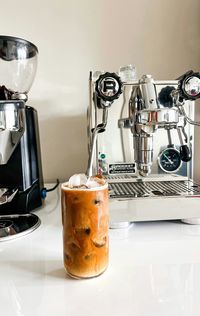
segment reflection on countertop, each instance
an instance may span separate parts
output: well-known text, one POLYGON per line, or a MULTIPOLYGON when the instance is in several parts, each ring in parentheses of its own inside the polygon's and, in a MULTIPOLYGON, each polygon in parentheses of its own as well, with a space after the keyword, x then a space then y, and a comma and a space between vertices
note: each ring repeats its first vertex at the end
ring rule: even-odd
POLYGON ((154 222, 132 224, 125 229, 110 230, 110 261, 108 270, 99 277, 87 280, 75 280, 68 278, 63 267, 62 254, 62 234, 59 190, 48 194, 45 204, 37 213, 42 222, 41 226, 28 235, 9 241, 0 243, 0 299, 2 315, 10 316, 75 315, 91 315, 100 316, 104 315, 149 316, 200 316, 200 311, 200 226, 184 224, 178 221, 154 222))

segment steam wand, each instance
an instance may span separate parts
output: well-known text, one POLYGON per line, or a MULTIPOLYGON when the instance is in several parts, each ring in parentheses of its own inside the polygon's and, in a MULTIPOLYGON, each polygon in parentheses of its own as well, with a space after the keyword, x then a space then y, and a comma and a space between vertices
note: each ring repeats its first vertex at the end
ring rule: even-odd
POLYGON ((95 148, 97 136, 100 133, 104 132, 107 124, 108 112, 108 107, 105 107, 103 108, 102 123, 98 124, 92 131, 92 134, 91 147, 89 155, 88 164, 86 172, 87 177, 92 176, 92 166, 94 158, 95 148))
MULTIPOLYGON (((108 113, 108 109, 116 98, 117 100, 122 92, 122 83, 119 76, 116 74, 107 72, 103 74, 99 76, 99 77, 95 83, 95 90, 96 96, 98 100, 99 101, 97 106, 103 109, 102 119, 102 123, 97 125, 91 132, 92 132, 91 148, 89 155, 88 164, 86 173, 87 177, 92 175, 92 166, 94 157, 97 134, 104 132, 107 124, 108 113)), ((92 75, 90 73, 90 81, 92 75)))
POLYGON ((185 118, 188 123, 195 126, 200 126, 200 121, 195 121, 189 118, 186 113, 184 108, 183 107, 181 103, 178 103, 177 106, 179 110, 179 111, 185 118))

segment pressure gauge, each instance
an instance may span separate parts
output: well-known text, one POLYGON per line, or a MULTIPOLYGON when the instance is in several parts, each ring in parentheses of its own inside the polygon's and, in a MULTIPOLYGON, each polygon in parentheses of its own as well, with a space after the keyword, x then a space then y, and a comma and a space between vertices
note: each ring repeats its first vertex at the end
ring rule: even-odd
POLYGON ((169 173, 173 173, 177 172, 180 168, 182 164, 180 153, 176 148, 170 147, 171 148, 166 148, 159 154, 158 159, 158 164, 159 166, 164 172, 169 173))

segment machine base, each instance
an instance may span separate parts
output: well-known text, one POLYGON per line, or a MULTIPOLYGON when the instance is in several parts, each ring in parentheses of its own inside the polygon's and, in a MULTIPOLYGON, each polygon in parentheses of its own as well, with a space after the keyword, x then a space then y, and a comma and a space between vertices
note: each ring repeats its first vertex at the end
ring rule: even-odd
POLYGON ((185 177, 179 176, 170 176, 160 177, 156 176, 143 179, 119 179, 109 178, 110 206, 110 224, 114 223, 113 228, 128 227, 129 223, 135 222, 148 221, 173 220, 181 220, 185 223, 192 224, 200 224, 200 185, 185 177))
POLYGON ((192 218, 190 219, 182 219, 181 221, 184 223, 192 225, 200 225, 200 218, 192 218))
POLYGON ((130 222, 126 221, 127 222, 110 222, 109 224, 109 228, 112 229, 119 229, 128 228, 134 223, 130 222))
POLYGON ((172 220, 180 220, 186 223, 191 224, 200 224, 200 198, 195 197, 179 198, 175 197, 165 198, 143 198, 122 200, 112 199, 110 201, 110 224, 114 223, 115 228, 118 222, 118 227, 123 226, 123 225, 127 227, 129 223, 136 222, 149 221, 172 220))

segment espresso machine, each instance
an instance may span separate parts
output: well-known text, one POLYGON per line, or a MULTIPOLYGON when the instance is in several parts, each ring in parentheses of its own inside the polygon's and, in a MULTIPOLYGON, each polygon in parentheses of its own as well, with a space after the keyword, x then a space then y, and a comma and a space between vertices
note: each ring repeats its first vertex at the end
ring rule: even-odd
POLYGON ((23 39, 9 36, 0 36, 0 235, 1 239, 9 238, 19 233, 23 233, 27 230, 32 230, 38 226, 40 221, 38 217, 30 212, 42 205, 42 200, 41 193, 43 186, 43 180, 41 159, 39 135, 37 112, 33 107, 27 105, 28 94, 36 74, 38 49, 35 45, 28 41, 23 39))
POLYGON ((144 75, 139 79, 133 76, 122 73, 98 72, 90 73, 89 88, 90 101, 88 109, 88 143, 89 155, 87 171, 88 176, 95 174, 101 174, 108 180, 110 199, 110 227, 126 227, 130 222, 178 219, 186 223, 200 224, 200 184, 193 182, 194 152, 194 126, 200 126, 194 119, 195 100, 200 98, 200 72, 189 71, 175 80, 156 80, 150 75, 144 75))

